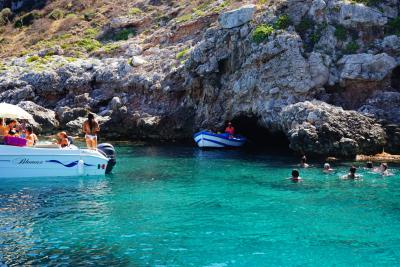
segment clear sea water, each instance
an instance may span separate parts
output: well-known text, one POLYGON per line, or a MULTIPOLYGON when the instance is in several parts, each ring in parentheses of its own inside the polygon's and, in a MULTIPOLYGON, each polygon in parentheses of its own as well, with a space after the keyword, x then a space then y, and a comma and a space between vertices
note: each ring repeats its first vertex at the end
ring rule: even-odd
POLYGON ((321 163, 300 172, 304 179, 303 183, 293 183, 286 179, 297 162, 296 158, 282 155, 241 151, 202 151, 195 148, 185 147, 124 146, 118 148, 118 164, 113 175, 107 177, 6 179, 0 179, 0 266, 44 265, 55 266, 290 266, 398 266, 400 261, 400 171, 393 167, 394 176, 384 177, 359 169, 364 179, 356 181, 342 180, 338 178, 347 172, 349 162, 335 166, 336 172, 328 175, 321 173, 321 163))

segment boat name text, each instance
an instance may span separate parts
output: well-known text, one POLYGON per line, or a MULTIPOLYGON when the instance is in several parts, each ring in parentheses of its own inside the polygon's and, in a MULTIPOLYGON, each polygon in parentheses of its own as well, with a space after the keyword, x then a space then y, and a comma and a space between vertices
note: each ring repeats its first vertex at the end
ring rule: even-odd
POLYGON ((19 165, 28 165, 26 164, 33 165, 38 165, 43 164, 43 161, 34 160, 30 160, 25 158, 21 159, 19 159, 15 162, 19 165))

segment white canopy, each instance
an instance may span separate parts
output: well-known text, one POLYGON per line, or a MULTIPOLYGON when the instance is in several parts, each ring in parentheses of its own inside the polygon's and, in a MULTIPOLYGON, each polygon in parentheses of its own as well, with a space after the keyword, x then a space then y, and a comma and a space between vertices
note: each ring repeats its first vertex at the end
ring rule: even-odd
POLYGON ((15 105, 10 104, 6 103, 0 103, 0 118, 20 119, 31 120, 29 121, 34 121, 34 120, 31 114, 30 114, 23 109, 15 105))

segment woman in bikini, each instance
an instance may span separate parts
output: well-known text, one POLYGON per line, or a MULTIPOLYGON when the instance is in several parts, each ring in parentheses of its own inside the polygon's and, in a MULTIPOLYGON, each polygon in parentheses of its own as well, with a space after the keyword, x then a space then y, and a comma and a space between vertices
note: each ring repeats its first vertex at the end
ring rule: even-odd
POLYGON ((86 143, 88 148, 91 149, 97 149, 97 134, 100 130, 100 128, 98 122, 94 119, 94 115, 91 113, 88 114, 88 118, 83 124, 83 131, 85 134, 86 143))

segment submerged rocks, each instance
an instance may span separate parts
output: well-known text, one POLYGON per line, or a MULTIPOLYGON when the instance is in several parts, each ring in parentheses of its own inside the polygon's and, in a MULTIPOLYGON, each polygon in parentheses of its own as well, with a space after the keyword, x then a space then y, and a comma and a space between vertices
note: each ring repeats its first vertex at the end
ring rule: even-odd
POLYGON ((233 28, 238 27, 252 20, 254 14, 256 10, 256 6, 254 5, 247 5, 237 9, 222 13, 219 17, 218 20, 222 28, 229 29, 233 28))
POLYGON ((308 101, 286 106, 280 115, 280 125, 289 138, 291 149, 304 153, 326 155, 331 155, 349 157, 353 157, 357 154, 373 154, 381 151, 386 142, 386 137, 384 129, 374 120, 358 113, 354 111, 346 111, 341 108, 337 107, 318 101, 308 101))

